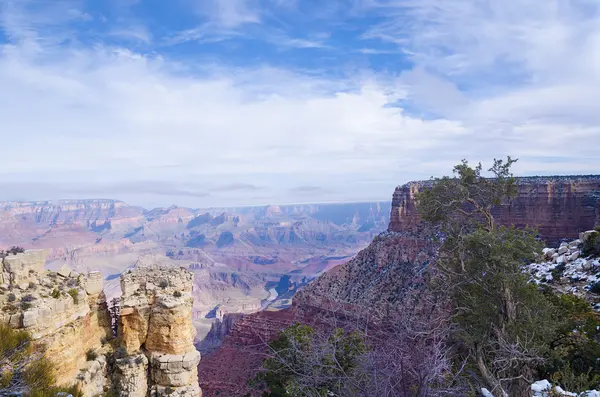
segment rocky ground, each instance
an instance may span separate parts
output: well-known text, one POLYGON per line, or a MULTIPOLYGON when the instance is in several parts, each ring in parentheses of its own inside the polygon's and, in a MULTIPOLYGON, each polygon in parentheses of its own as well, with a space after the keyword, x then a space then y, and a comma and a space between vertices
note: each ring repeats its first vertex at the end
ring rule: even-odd
POLYGON ((561 293, 570 293, 587 300, 593 306, 595 310, 600 312, 600 256, 596 255, 584 256, 583 245, 596 231, 591 231, 580 233, 580 238, 569 242, 562 242, 558 248, 544 248, 538 262, 529 264, 524 270, 530 274, 532 282, 547 285, 561 293))

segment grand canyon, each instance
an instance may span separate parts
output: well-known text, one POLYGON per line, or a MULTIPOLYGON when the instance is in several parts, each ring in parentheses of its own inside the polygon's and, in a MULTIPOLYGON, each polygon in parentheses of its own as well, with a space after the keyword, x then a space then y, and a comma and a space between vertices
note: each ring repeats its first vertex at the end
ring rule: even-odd
MULTIPOLYGON (((60 379, 75 378, 86 396, 97 395, 110 384, 117 385, 121 396, 143 396, 153 391, 161 395, 169 388, 184 396, 196 395, 200 387, 204 396, 240 396, 252 391, 247 382, 259 371, 267 342, 285 328, 299 321, 311 323, 330 308, 331 301, 374 308, 403 300, 418 276, 419 270, 435 256, 436 246, 424 229, 415 205, 415 194, 430 187, 430 182, 411 182, 396 188, 390 204, 379 203, 282 206, 237 209, 197 210, 176 207, 148 211, 116 201, 103 200, 23 203, 3 203, 3 245, 25 245, 29 251, 4 258, 3 289, 13 285, 24 295, 35 285, 39 303, 32 310, 3 312, 3 321, 32 333, 37 340, 58 355, 60 379), (118 322, 125 348, 116 362, 109 365, 102 354, 109 354, 104 341, 111 336, 110 297, 118 297, 118 322), (74 305, 66 296, 60 307, 44 296, 64 284, 79 287, 74 305), (97 361, 85 362, 85 352, 94 349, 101 354, 97 361), (80 337, 78 344, 66 349, 69 338, 80 337), (167 334, 158 331, 164 322, 171 323, 167 334), (171 360, 179 360, 178 366, 171 367, 171 360)), ((500 224, 537 227, 541 238, 556 248, 562 241, 577 239, 579 232, 600 226, 600 176, 518 178, 518 196, 495 209, 500 224)), ((600 305, 600 295, 589 294, 590 303, 600 305)), ((9 305, 4 292, 1 301, 9 305)))
POLYGON ((600 22, 600 0, 0 0, 0 397, 600 397, 600 22))
POLYGON ((31 249, 44 249, 47 253, 48 268, 55 270, 65 264, 72 270, 80 272, 99 271, 105 279, 105 289, 109 300, 117 296, 119 287, 119 275, 126 269, 142 263, 184 266, 194 273, 194 321, 198 329, 198 343, 208 331, 215 318, 222 318, 225 313, 248 313, 272 307, 287 307, 295 291, 323 272, 347 260, 368 244, 374 236, 385 229, 389 221, 390 204, 385 202, 346 204, 299 205, 238 208, 196 209, 173 207, 148 210, 113 200, 66 200, 55 202, 0 202, 0 245, 7 247, 15 245, 31 249))

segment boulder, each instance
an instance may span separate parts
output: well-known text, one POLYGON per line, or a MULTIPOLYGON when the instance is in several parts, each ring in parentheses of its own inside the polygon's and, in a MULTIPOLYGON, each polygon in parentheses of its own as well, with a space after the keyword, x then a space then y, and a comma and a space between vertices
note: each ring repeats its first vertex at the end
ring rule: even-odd
POLYGON ((65 278, 69 277, 72 271, 66 264, 64 264, 57 270, 57 274, 65 278))
POLYGON ((568 252, 568 246, 566 245, 561 245, 558 250, 558 254, 560 255, 564 254, 568 252))
POLYGON ((579 258, 579 251, 576 251, 574 252, 568 256, 567 261, 572 262, 579 258))

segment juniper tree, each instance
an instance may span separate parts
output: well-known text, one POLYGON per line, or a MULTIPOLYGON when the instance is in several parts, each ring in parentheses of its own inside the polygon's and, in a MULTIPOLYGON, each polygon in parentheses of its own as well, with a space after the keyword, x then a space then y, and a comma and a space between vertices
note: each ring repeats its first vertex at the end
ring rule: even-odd
POLYGON ((434 178, 431 189, 426 189, 417 195, 417 205, 423 219, 439 228, 443 239, 436 263, 439 272, 438 287, 447 290, 452 299, 453 319, 457 330, 453 336, 458 346, 457 355, 466 358, 485 386, 498 396, 517 396, 527 388, 547 353, 548 341, 555 333, 555 308, 536 286, 530 284, 521 269, 522 265, 532 260, 541 247, 534 230, 499 226, 494 218, 493 209, 517 195, 517 183, 509 169, 515 161, 509 157, 506 161, 496 159, 489 171, 490 177, 483 176, 481 163, 472 168, 465 160, 454 168, 454 177, 434 178))

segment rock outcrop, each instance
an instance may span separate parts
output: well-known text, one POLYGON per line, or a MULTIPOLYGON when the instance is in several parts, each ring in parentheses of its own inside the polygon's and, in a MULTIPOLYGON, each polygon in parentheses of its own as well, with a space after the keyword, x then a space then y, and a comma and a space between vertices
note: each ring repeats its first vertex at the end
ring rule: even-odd
POLYGON ((88 360, 87 351, 102 351, 107 339, 111 335, 109 315, 102 287, 102 278, 99 273, 79 274, 63 267, 59 273, 44 270, 45 252, 36 250, 8 256, 2 260, 2 282, 0 286, 0 322, 9 324, 13 328, 22 329, 30 333, 36 346, 43 347, 46 357, 54 363, 56 377, 59 384, 69 385, 77 383, 88 397, 101 394, 107 384, 106 359, 100 355, 97 360, 88 360))
POLYGON ((201 393, 197 379, 197 366, 200 360, 200 354, 193 345, 194 338, 196 331, 192 324, 192 287, 193 275, 185 269, 153 265, 139 266, 121 275, 122 296, 120 302, 119 327, 119 338, 123 345, 125 357, 121 357, 116 361, 115 382, 120 396, 126 397, 143 396, 148 392, 157 396, 172 396, 199 397, 201 393))
MULTIPOLYGON (((357 304, 375 308, 382 308, 411 296, 425 280, 420 277, 421 271, 436 256, 437 246, 430 232, 425 230, 416 208, 415 196, 418 191, 431 186, 429 181, 407 183, 397 188, 393 197, 390 223, 387 231, 377 236, 369 246, 357 254, 355 258, 324 273, 295 296, 293 307, 274 314, 264 312, 245 316, 235 324, 221 346, 213 353, 206 356, 200 366, 202 375, 211 374, 206 378, 200 379, 207 396, 230 395, 249 391, 243 385, 260 367, 260 356, 254 352, 252 361, 240 352, 256 345, 258 339, 264 343, 270 335, 299 318, 310 322, 311 315, 305 315, 323 308, 331 301, 352 305, 357 304), (287 320, 270 322, 271 317, 287 320), (251 335, 263 335, 258 338, 251 335)), ((579 232, 600 224, 600 176, 567 176, 569 177, 519 178, 519 195, 509 203, 505 203, 496 210, 496 218, 499 223, 518 227, 533 226, 538 228, 542 237, 549 243, 558 245, 562 239, 577 238, 579 232)))
POLYGON ((583 249, 583 241, 597 231, 589 231, 580 233, 580 238, 569 242, 562 242, 558 249, 550 248, 544 248, 537 261, 526 266, 525 270, 530 274, 531 281, 540 284, 545 284, 560 294, 570 293, 588 301, 596 311, 600 312, 600 255, 587 255, 583 249))
MULTIPOLYGON (((513 225, 520 227, 530 226, 538 229, 542 238, 552 245, 558 244, 561 239, 577 238, 579 232, 600 225, 600 175, 584 176, 524 177, 518 179, 518 196, 509 203, 505 203, 495 209, 495 217, 500 224, 513 225)), ((418 231, 421 226, 420 219, 416 208, 415 195, 418 191, 431 185, 431 181, 414 181, 396 188, 393 196, 390 223, 388 230, 392 232, 403 232, 418 231)))

